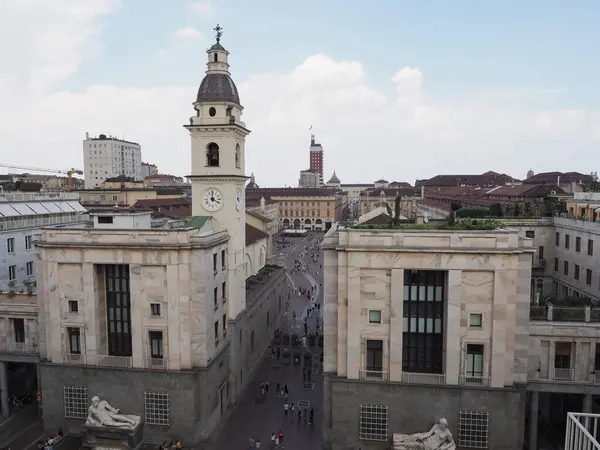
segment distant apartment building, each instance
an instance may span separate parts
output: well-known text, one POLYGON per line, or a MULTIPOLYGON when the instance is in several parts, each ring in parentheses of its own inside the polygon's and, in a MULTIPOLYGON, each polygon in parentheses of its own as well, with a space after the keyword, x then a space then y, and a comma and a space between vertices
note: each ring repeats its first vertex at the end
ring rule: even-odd
POLYGON ((135 180, 142 180, 141 146, 137 143, 123 140, 102 134, 97 137, 91 137, 86 132, 86 138, 83 142, 85 189, 90 189, 102 186, 103 182, 108 178, 116 177, 120 175, 133 178, 135 180))
POLYGON ((320 187, 321 174, 319 172, 309 169, 300 171, 300 174, 298 186, 301 188, 315 188, 320 187))
POLYGON ((152 175, 154 175, 158 174, 158 167, 154 164, 143 162, 141 164, 141 179, 144 179, 152 175))
POLYGON ((34 242, 42 227, 62 226, 67 225, 71 227, 84 226, 87 219, 86 209, 79 203, 77 194, 71 193, 42 194, 36 193, 8 193, 0 195, 0 290, 6 292, 11 290, 17 291, 26 291, 35 287, 36 275, 36 258, 34 246, 34 242))

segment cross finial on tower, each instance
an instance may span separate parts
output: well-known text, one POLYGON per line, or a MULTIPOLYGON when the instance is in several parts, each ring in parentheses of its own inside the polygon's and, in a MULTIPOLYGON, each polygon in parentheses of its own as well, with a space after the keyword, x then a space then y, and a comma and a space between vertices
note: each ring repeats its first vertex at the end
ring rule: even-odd
POLYGON ((223 30, 221 26, 218 23, 214 29, 213 29, 216 33, 216 42, 220 44, 220 40, 223 34, 223 30))

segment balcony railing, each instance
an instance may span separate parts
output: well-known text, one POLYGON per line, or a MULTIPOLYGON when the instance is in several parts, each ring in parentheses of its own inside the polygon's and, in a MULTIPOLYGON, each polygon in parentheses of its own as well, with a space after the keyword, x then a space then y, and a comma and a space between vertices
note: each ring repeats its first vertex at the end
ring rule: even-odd
POLYGON ((372 380, 389 381, 389 372, 385 371, 381 371, 365 369, 361 369, 359 374, 360 380, 372 380))
POLYGON ((164 370, 168 369, 168 361, 162 358, 147 358, 146 363, 146 368, 149 369, 160 370, 164 370))
POLYGON ((0 353, 10 353, 26 355, 35 355, 39 354, 39 346, 28 343, 20 342, 4 342, 0 344, 0 353))
POLYGON ((62 363, 65 364, 85 364, 85 355, 81 353, 62 353, 61 358, 62 363))
POLYGON ((441 385, 445 383, 445 374, 416 373, 408 372, 402 372, 402 383, 429 384, 441 385))
POLYGON ((574 381, 574 369, 568 368, 554 368, 552 369, 553 373, 551 378, 554 380, 561 381, 574 381))
POLYGON ((598 441, 598 435, 600 424, 600 415, 596 414, 576 413, 567 413, 567 425, 566 429, 564 450, 600 450, 600 444, 598 441))
POLYGON ((132 357, 117 356, 105 355, 98 355, 97 360, 97 366, 103 367, 126 368, 132 368, 132 357))
POLYGON ((460 375, 460 380, 459 378, 460 385, 465 386, 475 386, 488 387, 490 384, 490 378, 482 376, 464 375, 460 375))
POLYGON ((600 308, 593 308, 589 306, 556 306, 554 305, 542 306, 530 305, 530 320, 535 321, 568 322, 583 322, 587 323, 591 322, 596 323, 600 323, 600 308))

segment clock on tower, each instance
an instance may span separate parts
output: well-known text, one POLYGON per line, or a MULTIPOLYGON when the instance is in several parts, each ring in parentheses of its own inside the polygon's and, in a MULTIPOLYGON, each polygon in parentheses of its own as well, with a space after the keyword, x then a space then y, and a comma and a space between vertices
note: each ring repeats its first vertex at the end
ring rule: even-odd
MULTIPOLYGON (((243 325, 235 319, 244 313, 246 307, 245 288, 246 273, 245 268, 245 184, 248 178, 245 174, 245 138, 250 132, 241 118, 243 109, 237 88, 229 72, 228 51, 220 44, 223 33, 221 26, 216 25, 216 41, 207 51, 207 70, 197 92, 196 100, 193 104, 195 115, 190 118, 189 125, 185 125, 191 135, 191 162, 192 174, 188 176, 192 185, 192 216, 212 216, 215 231, 226 230, 229 236, 227 244, 226 261, 227 316, 229 321, 230 336, 236 336, 236 327, 243 325)), ((232 339, 229 346, 230 358, 229 392, 235 391, 236 386, 235 382, 241 344, 238 339, 232 339)))

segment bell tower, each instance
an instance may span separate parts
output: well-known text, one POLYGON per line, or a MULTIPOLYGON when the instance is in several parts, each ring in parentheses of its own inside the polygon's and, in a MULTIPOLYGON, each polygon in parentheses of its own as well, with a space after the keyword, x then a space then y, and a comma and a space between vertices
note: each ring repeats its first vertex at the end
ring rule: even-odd
POLYGON ((216 43, 207 50, 207 71, 199 87, 196 100, 193 104, 195 115, 190 118, 189 125, 185 125, 191 136, 191 162, 192 174, 188 176, 192 185, 192 215, 197 216, 212 216, 218 230, 227 230, 229 237, 227 253, 227 276, 228 316, 230 320, 234 319, 245 310, 245 184, 248 178, 245 174, 245 138, 250 132, 241 118, 243 109, 236 86, 229 73, 229 53, 220 43, 223 34, 221 26, 217 25, 214 29, 216 33, 216 43))

